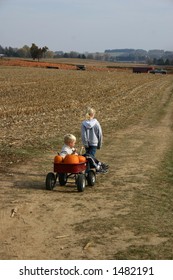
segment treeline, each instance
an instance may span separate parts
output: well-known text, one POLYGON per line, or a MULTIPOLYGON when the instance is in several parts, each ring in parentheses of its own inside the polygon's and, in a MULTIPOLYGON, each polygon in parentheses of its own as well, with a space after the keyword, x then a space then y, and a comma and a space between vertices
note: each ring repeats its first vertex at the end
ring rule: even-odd
POLYGON ((151 64, 160 65, 173 65, 173 52, 171 51, 167 51, 156 49, 147 51, 142 49, 113 49, 111 50, 105 50, 105 52, 108 56, 109 54, 109 60, 115 62, 138 62, 151 64))
POLYGON ((166 66, 173 65, 173 57, 172 59, 168 59, 167 57, 167 59, 161 58, 157 59, 156 58, 152 59, 148 59, 147 63, 148 61, 148 64, 152 65, 150 64, 157 65, 161 65, 159 66, 164 65, 166 66))
POLYGON ((27 58, 31 58, 30 47, 26 45, 21 48, 17 49, 19 48, 7 47, 3 48, 0 44, 0 54, 5 56, 8 57, 16 57, 27 58))
POLYGON ((25 45, 21 48, 5 47, 5 48, 0 45, 0 55, 3 56, 8 57, 25 58, 29 58, 38 59, 38 60, 43 57, 46 58, 58 58, 62 57, 67 58, 78 58, 85 59, 87 58, 94 59, 94 57, 93 55, 89 55, 81 54, 77 52, 72 51, 68 53, 66 51, 65 53, 61 51, 54 52, 48 49, 49 48, 45 46, 41 48, 37 46, 37 45, 33 43, 31 47, 25 45))
POLYGON ((33 43, 31 47, 30 47, 26 45, 21 48, 18 49, 18 48, 7 47, 3 48, 0 44, 0 54, 2 58, 2 56, 9 57, 24 58, 28 58, 37 59, 39 60, 41 58, 48 52, 48 48, 45 46, 41 48, 37 46, 37 45, 33 43))
POLYGON ((5 47, 5 48, 0 45, 0 56, 22 58, 30 58, 34 59, 49 58, 69 58, 92 59, 105 61, 120 62, 131 62, 144 63, 158 65, 173 65, 173 52, 169 51, 157 50, 153 50, 147 51, 140 49, 134 50, 136 49, 120 49, 106 50, 102 53, 97 52, 95 53, 81 53, 73 51, 69 52, 58 51, 54 52, 50 50, 46 46, 42 47, 42 48, 33 43, 30 47, 26 45, 21 48, 5 47))
MULTIPOLYGON (((37 58, 40 59, 41 57, 48 58, 73 58, 88 59, 92 59, 103 60, 103 55, 98 53, 81 53, 73 51, 69 52, 57 51, 54 52, 48 49, 48 47, 39 48, 36 44, 33 43, 31 47, 30 47, 26 45, 21 48, 5 47, 4 49, 0 44, 0 55, 3 55, 7 57, 26 58, 31 58, 35 59, 37 58), (33 55, 35 52, 36 56, 34 54, 34 58, 33 55)), ((104 56, 107 57, 107 55, 104 56)))
POLYGON ((147 56, 142 56, 138 57, 131 55, 127 55, 129 56, 120 56, 116 57, 116 60, 115 58, 111 59, 110 57, 110 61, 119 62, 133 62, 146 63, 150 65, 154 64, 155 65, 173 65, 173 57, 171 58, 167 58, 163 57, 159 58, 152 58, 148 56, 146 57, 147 56))

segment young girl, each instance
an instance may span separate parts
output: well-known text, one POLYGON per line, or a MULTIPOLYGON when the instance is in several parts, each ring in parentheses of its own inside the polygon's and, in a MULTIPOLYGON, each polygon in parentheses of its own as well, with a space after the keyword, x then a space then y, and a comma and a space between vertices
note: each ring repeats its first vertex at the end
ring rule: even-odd
POLYGON ((82 142, 85 148, 86 152, 86 154, 91 154, 89 155, 95 156, 96 152, 96 150, 101 148, 102 144, 102 137, 103 139, 101 125, 95 117, 95 109, 88 107, 90 108, 87 108, 86 116, 86 120, 83 121, 81 127, 81 132, 82 142))
MULTIPOLYGON (((64 158, 66 155, 71 154, 77 154, 75 147, 76 141, 76 137, 74 135, 70 134, 66 134, 64 137, 64 144, 60 153, 60 155, 64 158)), ((105 164, 100 162, 95 158, 92 156, 88 154, 84 154, 83 156, 85 156, 89 162, 90 168, 95 168, 97 172, 102 173, 106 173, 108 168, 108 165, 105 164)))

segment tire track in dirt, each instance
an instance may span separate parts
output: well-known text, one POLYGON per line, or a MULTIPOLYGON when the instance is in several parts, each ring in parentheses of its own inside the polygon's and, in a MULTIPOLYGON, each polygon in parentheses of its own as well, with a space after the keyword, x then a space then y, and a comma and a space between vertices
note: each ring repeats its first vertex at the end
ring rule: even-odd
MULTIPOLYGON (((121 148, 117 149, 116 159, 117 158, 123 159, 123 162, 127 164, 128 166, 132 165, 132 159, 135 163, 135 169, 137 172, 137 174, 140 174, 136 168, 136 161, 138 162, 137 164, 140 168, 140 163, 145 165, 147 169, 150 165, 150 161, 152 167, 155 168, 155 161, 159 162, 162 155, 168 147, 169 141, 171 144, 172 132, 172 100, 169 99, 172 98, 172 94, 170 97, 171 88, 169 85, 165 91, 161 101, 162 105, 160 106, 164 107, 168 105, 164 116, 159 122, 159 123, 153 126, 151 122, 153 117, 146 112, 145 117, 136 125, 124 130, 122 130, 118 133, 115 133, 116 142, 116 146, 121 148), (125 159, 126 158, 130 158, 129 163, 125 159), (139 154, 139 158, 136 157, 136 154, 139 154), (138 153, 134 152, 135 149, 138 153), (121 156, 124 154, 124 158, 121 156), (149 161, 148 158, 152 159, 149 161)), ((161 85, 159 83, 159 88, 160 90, 164 89, 164 91, 167 84, 165 80, 161 85)), ((132 89, 133 93, 141 88, 139 87, 133 90, 132 89)), ((146 84, 146 89, 151 86, 146 84)), ((156 86, 155 91, 157 92, 158 88, 156 86)), ((129 167, 126 168, 130 173, 129 167)), ((155 110, 158 115, 157 108, 155 109, 155 110)), ((155 85, 157 86, 157 82, 155 85)))
MULTIPOLYGON (((109 181, 111 181, 112 189, 110 188, 113 195, 113 187, 115 190, 114 194, 117 198, 117 204, 115 210, 114 219, 117 215, 117 222, 119 214, 121 217, 119 222, 124 220, 124 225, 117 226, 123 235, 117 238, 121 245, 120 252, 132 245, 144 245, 142 244, 153 246, 160 244, 168 240, 167 239, 156 235, 146 235, 141 233, 137 236, 133 230, 133 223, 131 223, 127 220, 133 208, 135 199, 134 199, 136 192, 147 193, 147 189, 152 185, 152 178, 159 172, 160 164, 164 159, 165 155, 172 143, 172 138, 173 134, 172 127, 172 122, 173 118, 172 111, 173 102, 171 90, 173 89, 163 81, 160 90, 163 89, 162 105, 160 110, 164 108, 164 115, 162 112, 162 119, 161 119, 153 124, 150 119, 155 118, 154 114, 159 113, 155 107, 155 113, 146 113, 145 118, 140 121, 138 125, 132 126, 128 129, 122 130, 115 134, 114 142, 109 146, 110 150, 115 150, 115 154, 112 160, 111 169, 109 176, 109 181), (121 200, 121 204, 120 211, 118 211, 119 200, 121 200), (126 238, 128 242, 123 244, 126 238)), ((108 151, 106 155, 106 160, 112 156, 108 151)), ((119 248, 115 244, 114 252, 117 253, 119 248)), ((135 215, 139 220, 140 213, 135 215)), ((111 243, 107 248, 111 247, 111 243)), ((159 89, 156 86, 156 91, 159 89)), ((116 244, 117 243, 116 239, 114 239, 116 244)))

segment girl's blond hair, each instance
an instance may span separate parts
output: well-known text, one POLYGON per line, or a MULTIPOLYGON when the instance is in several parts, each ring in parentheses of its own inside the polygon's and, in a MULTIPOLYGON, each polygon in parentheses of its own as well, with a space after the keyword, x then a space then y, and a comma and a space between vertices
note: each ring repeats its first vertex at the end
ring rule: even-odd
POLYGON ((66 134, 64 137, 64 142, 65 144, 69 144, 71 142, 75 142, 76 141, 76 137, 74 135, 70 134, 66 134))
POLYGON ((86 119, 90 120, 90 119, 94 118, 96 112, 94 108, 88 107, 86 113, 86 119))

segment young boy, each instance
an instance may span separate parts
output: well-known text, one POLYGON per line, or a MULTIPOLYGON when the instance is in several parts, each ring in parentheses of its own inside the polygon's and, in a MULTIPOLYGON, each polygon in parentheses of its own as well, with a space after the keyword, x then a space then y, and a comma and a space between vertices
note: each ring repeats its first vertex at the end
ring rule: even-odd
POLYGON ((76 151, 75 147, 74 149, 76 142, 76 137, 74 135, 70 134, 66 134, 64 137, 64 144, 60 153, 60 155, 64 158, 66 155, 71 154, 77 154, 76 151))
MULTIPOLYGON (((66 155, 71 154, 77 154, 75 147, 76 141, 76 137, 74 135, 70 134, 66 134, 64 137, 64 144, 60 153, 60 155, 64 158, 66 155)), ((85 156, 88 160, 91 169, 92 168, 96 168, 96 171, 99 173, 107 173, 108 165, 105 164, 100 162, 95 158, 91 155, 84 154, 83 156, 85 156)))

